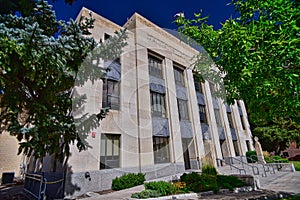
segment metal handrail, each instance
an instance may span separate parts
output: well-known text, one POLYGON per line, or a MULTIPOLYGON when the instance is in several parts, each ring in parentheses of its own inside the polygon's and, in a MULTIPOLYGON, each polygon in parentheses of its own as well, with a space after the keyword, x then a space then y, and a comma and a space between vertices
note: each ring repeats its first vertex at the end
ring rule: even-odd
POLYGON ((269 172, 275 174, 275 170, 273 166, 271 164, 272 170, 271 172, 269 167, 269 165, 262 163, 257 163, 257 160, 253 159, 252 157, 256 155, 252 155, 249 157, 245 156, 247 160, 248 159, 252 161, 252 163, 254 163, 259 164, 263 166, 264 174, 262 174, 263 178, 265 176, 266 178, 267 174, 266 172, 269 172))
POLYGON ((249 164, 242 161, 242 156, 241 159, 238 159, 234 157, 230 157, 231 161, 233 159, 238 161, 242 163, 243 169, 245 164, 246 165, 252 168, 254 176, 255 175, 259 175, 259 170, 257 166, 254 166, 249 164), (255 173, 254 167, 256 169, 257 173, 255 173))
POLYGON ((246 170, 242 168, 239 168, 230 163, 226 163, 226 161, 222 159, 218 158, 215 159, 218 161, 220 161, 225 163, 230 166, 231 171, 232 169, 232 167, 240 171, 238 172, 241 174, 243 173, 241 173, 243 170, 244 174, 246 174, 246 170))

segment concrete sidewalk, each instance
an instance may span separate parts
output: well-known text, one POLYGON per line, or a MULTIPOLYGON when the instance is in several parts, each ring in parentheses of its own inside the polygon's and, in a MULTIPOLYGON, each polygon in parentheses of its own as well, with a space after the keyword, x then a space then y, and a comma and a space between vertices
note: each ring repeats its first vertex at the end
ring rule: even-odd
MULTIPOLYGON (((270 174, 266 177, 259 177, 261 190, 259 191, 250 192, 248 198, 252 195, 255 196, 259 194, 259 193, 264 194, 273 193, 270 191, 279 192, 285 192, 297 194, 300 194, 300 172, 278 172, 275 174, 270 174)), ((144 189, 144 185, 135 187, 102 195, 95 194, 96 196, 83 199, 86 200, 130 200, 133 193, 140 192, 144 189)), ((242 199, 238 194, 230 193, 232 194, 220 195, 216 195, 204 197, 193 198, 187 197, 189 198, 178 198, 181 199, 223 199, 226 195, 226 199, 235 199, 237 198, 242 199)), ((247 196, 246 192, 245 194, 242 196, 247 196)))

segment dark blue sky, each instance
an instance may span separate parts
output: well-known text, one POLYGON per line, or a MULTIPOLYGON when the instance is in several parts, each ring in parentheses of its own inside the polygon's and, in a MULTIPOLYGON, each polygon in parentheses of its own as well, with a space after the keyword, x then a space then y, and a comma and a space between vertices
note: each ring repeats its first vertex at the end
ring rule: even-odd
POLYGON ((54 6, 58 19, 62 19, 67 20, 72 17, 74 20, 83 5, 84 6, 112 21, 122 26, 126 21, 127 18, 131 17, 134 12, 137 12, 154 23, 163 28, 173 29, 177 28, 173 22, 175 13, 184 12, 186 17, 193 17, 193 13, 197 13, 202 9, 204 15, 209 15, 209 24, 213 24, 216 29, 220 28, 220 24, 230 17, 234 15, 234 10, 232 5, 226 6, 232 0, 78 0, 71 5, 66 4, 63 0, 55 0, 54 6))

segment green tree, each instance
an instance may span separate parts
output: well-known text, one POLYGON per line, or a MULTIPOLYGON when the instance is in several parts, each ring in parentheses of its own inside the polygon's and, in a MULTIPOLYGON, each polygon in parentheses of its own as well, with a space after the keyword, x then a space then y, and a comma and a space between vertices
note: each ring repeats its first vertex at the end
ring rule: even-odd
POLYGON ((46 154, 55 155, 57 159, 62 160, 70 155, 70 145, 76 143, 79 150, 84 150, 88 145, 81 136, 99 125, 99 120, 104 119, 107 109, 104 108, 94 113, 88 113, 79 118, 73 118, 72 113, 75 104, 79 107, 84 104, 86 97, 81 95, 73 99, 73 90, 75 82, 82 85, 87 80, 96 80, 101 78, 107 73, 104 69, 92 64, 89 60, 113 60, 119 56, 122 48, 126 45, 125 41, 127 37, 125 30, 119 32, 105 43, 98 45, 93 38, 88 36, 90 34, 89 29, 93 28, 94 18, 83 18, 78 22, 71 20, 67 22, 57 20, 54 12, 46 1, 38 1, 34 3, 32 12, 24 16, 18 16, 10 14, 0 14, 0 78, 1 104, 2 111, 0 118, 2 128, 8 131, 20 141, 19 152, 37 158, 43 158, 46 154), (84 63, 85 71, 78 76, 79 67, 84 63), (85 127, 81 134, 76 127, 85 127))
MULTIPOLYGON (((195 19, 188 19, 180 17, 176 19, 180 31, 189 36, 205 48, 224 76, 223 80, 226 92, 227 102, 232 103, 234 99, 243 99, 246 103, 251 123, 254 129, 254 133, 262 136, 266 133, 266 129, 270 128, 269 133, 276 126, 276 130, 279 134, 288 132, 288 136, 283 143, 287 144, 288 140, 292 140, 299 139, 299 127, 291 124, 300 124, 300 83, 299 79, 300 73, 300 40, 299 36, 300 32, 300 10, 298 1, 282 0, 257 0, 251 1, 235 0, 232 2, 240 17, 233 19, 227 19, 220 30, 214 30, 212 26, 207 25, 206 18, 202 18, 200 14, 195 15, 195 19)), ((196 62, 194 68, 198 67, 196 62)), ((275 133, 271 135, 277 137, 275 133)))

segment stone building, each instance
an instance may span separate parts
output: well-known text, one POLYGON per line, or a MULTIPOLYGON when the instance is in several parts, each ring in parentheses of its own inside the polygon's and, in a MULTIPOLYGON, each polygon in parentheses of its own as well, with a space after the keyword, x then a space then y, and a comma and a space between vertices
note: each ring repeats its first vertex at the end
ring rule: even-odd
MULTIPOLYGON (((69 196, 76 196, 91 191, 98 191, 110 189, 112 179, 125 173, 132 172, 138 172, 145 173, 147 180, 183 172, 187 170, 200 170, 203 164, 217 165, 216 158, 224 159, 244 155, 249 150, 254 150, 250 128, 244 103, 240 100, 233 105, 227 105, 213 94, 218 84, 208 81, 201 83, 195 79, 191 66, 194 58, 199 52, 169 32, 163 29, 136 13, 122 26, 116 24, 95 13, 92 13, 96 25, 91 31, 93 37, 101 43, 114 34, 114 32, 126 28, 128 36, 127 45, 119 59, 108 64, 110 69, 105 80, 106 81, 88 82, 82 87, 76 89, 79 94, 87 94, 87 103, 84 110, 85 113, 97 113, 103 107, 110 107, 110 111, 107 117, 101 122, 101 126, 90 133, 85 137, 89 147, 86 151, 78 152, 76 145, 71 146, 71 155, 67 163, 67 171, 65 185, 65 193, 69 196)), ((0 136, 0 172, 13 171, 18 176, 20 172, 20 165, 27 163, 22 156, 16 156, 18 143, 15 138, 3 132, 0 136)), ((29 164, 27 171, 36 171, 42 166, 42 172, 63 171, 62 165, 53 167, 54 159, 49 156, 43 159, 43 166, 38 161, 28 159, 29 164)), ((90 10, 83 7, 78 16, 89 16, 90 10)))
MULTIPOLYGON (((87 104, 84 112, 93 113, 107 106, 111 108, 107 117, 101 122, 101 126, 87 135, 87 140, 90 146, 87 151, 78 152, 76 146, 72 146, 72 154, 68 162, 69 167, 65 189, 67 194, 75 195, 91 191, 98 191, 111 188, 111 179, 128 172, 145 172, 147 180, 183 172, 187 170, 199 170, 203 164, 209 163, 216 165, 216 158, 233 157, 243 155, 249 150, 253 150, 252 137, 247 117, 247 113, 243 101, 238 101, 233 105, 224 104, 222 100, 214 96, 215 84, 206 80, 203 84, 195 80, 191 66, 193 62, 192 58, 199 52, 173 35, 136 13, 122 26, 116 24, 95 13, 91 14, 95 20, 95 27, 91 31, 94 38, 98 41, 103 41, 113 35, 115 31, 126 28, 128 34, 127 45, 119 60, 112 62, 105 81, 101 80, 95 83, 87 82, 82 88, 76 88, 78 93, 87 95, 87 104)), ((91 11, 83 7, 78 17, 88 16, 91 11)))

